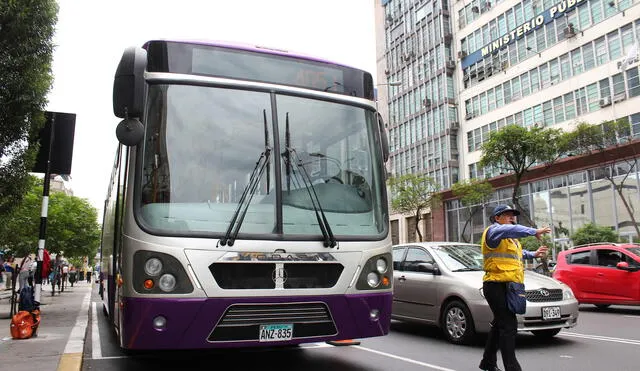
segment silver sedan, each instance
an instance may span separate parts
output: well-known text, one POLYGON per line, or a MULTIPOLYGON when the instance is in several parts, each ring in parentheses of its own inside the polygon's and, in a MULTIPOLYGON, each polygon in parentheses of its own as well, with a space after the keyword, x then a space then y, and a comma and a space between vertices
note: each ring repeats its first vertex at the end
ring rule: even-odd
MULTIPOLYGON (((488 333, 493 315, 482 293, 483 260, 480 245, 452 242, 422 242, 394 246, 393 252, 394 286, 392 318, 397 320, 420 322, 439 326, 448 340, 453 343, 462 344, 470 342, 477 332, 488 333)), ((553 337, 563 328, 573 327, 577 324, 578 314, 578 303, 568 286, 552 278, 530 271, 525 271, 525 283, 527 299, 527 312, 523 315, 518 315, 518 331, 531 331, 534 335, 542 337, 553 337)))

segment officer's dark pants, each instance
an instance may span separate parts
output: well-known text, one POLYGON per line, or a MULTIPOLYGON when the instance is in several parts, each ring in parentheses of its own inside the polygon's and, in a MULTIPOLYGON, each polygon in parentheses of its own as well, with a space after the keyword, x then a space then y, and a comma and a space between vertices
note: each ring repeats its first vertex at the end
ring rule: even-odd
POLYGON ((506 301, 507 283, 501 282, 483 282, 483 293, 493 313, 494 317, 485 347, 483 358, 479 368, 488 369, 497 365, 497 350, 500 349, 504 366, 506 371, 521 371, 521 367, 516 358, 515 351, 515 344, 517 329, 517 319, 515 314, 508 309, 506 301))

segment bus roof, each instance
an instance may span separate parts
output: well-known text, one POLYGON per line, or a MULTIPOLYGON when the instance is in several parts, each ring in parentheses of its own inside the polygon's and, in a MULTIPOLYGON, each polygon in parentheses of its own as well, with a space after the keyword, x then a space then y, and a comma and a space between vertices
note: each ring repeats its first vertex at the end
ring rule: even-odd
POLYGON ((183 43, 210 46, 214 46, 257 52, 290 57, 300 58, 308 60, 336 65, 349 68, 360 69, 358 68, 320 58, 302 53, 293 52, 283 49, 244 43, 232 42, 216 40, 190 39, 154 39, 146 42, 142 47, 146 49, 149 43, 153 41, 159 41, 183 43))

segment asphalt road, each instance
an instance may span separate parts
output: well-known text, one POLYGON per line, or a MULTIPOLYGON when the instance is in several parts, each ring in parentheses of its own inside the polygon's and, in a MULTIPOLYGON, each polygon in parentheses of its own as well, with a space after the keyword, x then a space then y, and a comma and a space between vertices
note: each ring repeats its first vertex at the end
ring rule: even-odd
MULTIPOLYGON (((123 353, 117 346, 115 334, 108 327, 100 302, 96 302, 95 309, 90 316, 83 361, 83 371, 119 370, 204 370, 224 369, 241 370, 302 370, 306 371, 327 370, 351 371, 362 370, 476 370, 482 353, 485 337, 480 337, 475 344, 468 346, 455 346, 446 342, 437 328, 393 321, 391 333, 386 337, 362 339, 360 345, 335 347, 324 343, 309 344, 294 348, 259 350, 192 351, 143 353, 132 356, 123 353)), ((568 371, 599 370, 634 371, 640 368, 640 307, 612 307, 606 310, 599 310, 585 304, 581 309, 578 326, 570 330, 564 330, 552 340, 541 340, 529 334, 519 334, 517 341, 517 355, 524 370, 564 370, 568 371)))

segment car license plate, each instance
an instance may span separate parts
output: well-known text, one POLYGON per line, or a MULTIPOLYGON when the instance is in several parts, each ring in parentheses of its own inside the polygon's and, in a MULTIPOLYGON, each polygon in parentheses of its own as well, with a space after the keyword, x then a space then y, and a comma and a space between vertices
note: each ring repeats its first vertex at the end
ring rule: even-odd
POLYGON ((291 340, 293 332, 293 324, 274 324, 270 325, 260 325, 259 336, 259 342, 267 342, 282 341, 291 340))
POLYGON ((558 306, 553 306, 551 307, 543 307, 542 310, 542 319, 545 320, 561 319, 561 314, 560 307, 558 306))

